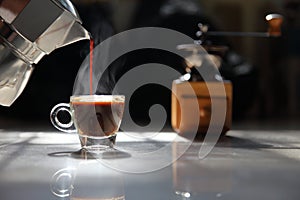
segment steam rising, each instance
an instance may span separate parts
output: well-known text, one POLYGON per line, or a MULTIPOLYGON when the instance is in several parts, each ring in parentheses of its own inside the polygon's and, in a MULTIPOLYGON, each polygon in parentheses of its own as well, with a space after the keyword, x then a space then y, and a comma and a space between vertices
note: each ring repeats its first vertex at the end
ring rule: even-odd
MULTIPOLYGON (((122 63, 120 61, 114 62, 110 67, 106 67, 109 65, 108 61, 111 53, 110 49, 110 43, 107 48, 103 51, 95 47, 93 51, 92 82, 93 89, 92 87, 93 94, 111 94, 114 88, 116 74, 118 69, 122 68, 122 63)), ((89 45, 87 45, 82 51, 81 53, 85 58, 81 65, 74 83, 73 90, 73 95, 85 95, 90 94, 90 58, 89 45)), ((102 20, 98 20, 96 25, 93 25, 91 29, 91 37, 94 41, 94 47, 98 45, 106 39, 114 34, 112 27, 106 22, 102 20)))
MULTIPOLYGON (((110 94, 113 88, 113 86, 115 82, 114 76, 113 76, 111 71, 111 67, 110 67, 106 69, 107 64, 108 66, 107 60, 109 56, 109 50, 101 52, 98 51, 100 50, 94 49, 93 53, 92 80, 92 93, 95 94, 110 94)), ((76 77, 73 89, 73 95, 85 95, 90 94, 90 60, 89 58, 90 54, 88 54, 81 66, 76 77)))

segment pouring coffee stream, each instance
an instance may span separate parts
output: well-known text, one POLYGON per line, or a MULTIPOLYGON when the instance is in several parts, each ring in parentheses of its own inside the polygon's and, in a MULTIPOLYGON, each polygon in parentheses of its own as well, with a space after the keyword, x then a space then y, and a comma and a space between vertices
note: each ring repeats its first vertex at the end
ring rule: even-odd
POLYGON ((68 0, 17 0, 13 1, 9 0, 0 0, 0 105, 7 106, 11 106, 23 91, 33 71, 35 66, 45 55, 49 54, 56 49, 81 40, 90 39, 90 34, 83 28, 81 19, 72 3, 68 0))
POLYGON ((90 47, 89 66, 90 67, 89 70, 89 78, 90 80, 89 79, 90 87, 90 95, 94 94, 93 93, 93 57, 94 45, 94 41, 92 37, 91 36, 90 43, 90 47))

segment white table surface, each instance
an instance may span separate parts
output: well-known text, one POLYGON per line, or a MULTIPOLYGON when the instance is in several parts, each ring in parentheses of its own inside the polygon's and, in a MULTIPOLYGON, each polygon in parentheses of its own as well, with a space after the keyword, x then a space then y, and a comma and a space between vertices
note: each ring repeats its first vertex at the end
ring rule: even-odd
MULTIPOLYGON (((130 133, 118 133, 116 148, 120 151, 106 154, 93 155, 79 151, 80 147, 77 135, 69 135, 51 131, 21 131, 1 129, 0 134, 0 200, 71 199, 87 199, 91 200, 100 199, 124 199, 128 200, 153 199, 249 199, 277 200, 282 199, 300 199, 300 131, 296 130, 231 130, 226 135, 205 159, 199 159, 198 154, 202 142, 195 142, 186 150, 190 143, 186 139, 179 137, 174 133, 168 132, 161 133, 154 138, 152 134, 137 138, 130 137, 130 133), (180 154, 184 154, 176 161, 175 161, 180 154)), ((136 137, 139 133, 133 133, 136 137)))

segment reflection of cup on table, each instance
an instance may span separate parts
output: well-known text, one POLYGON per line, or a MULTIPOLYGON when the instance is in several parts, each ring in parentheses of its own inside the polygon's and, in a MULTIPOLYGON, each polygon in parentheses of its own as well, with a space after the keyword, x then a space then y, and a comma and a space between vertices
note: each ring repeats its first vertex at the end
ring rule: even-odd
POLYGON ((50 187, 51 193, 56 197, 62 200, 64 199, 77 200, 125 200, 124 182, 122 174, 111 169, 105 167, 96 162, 96 163, 83 162, 76 167, 69 167, 63 168, 55 172, 51 178, 50 187))
POLYGON ((70 96, 70 104, 62 103, 59 104, 54 107, 51 112, 50 117, 52 124, 58 129, 65 132, 77 132, 78 133, 82 148, 84 148, 92 151, 96 150, 104 150, 113 146, 116 138, 116 133, 120 126, 123 115, 125 97, 122 95, 83 95, 79 96, 70 96), (72 119, 68 119, 71 115, 72 119))

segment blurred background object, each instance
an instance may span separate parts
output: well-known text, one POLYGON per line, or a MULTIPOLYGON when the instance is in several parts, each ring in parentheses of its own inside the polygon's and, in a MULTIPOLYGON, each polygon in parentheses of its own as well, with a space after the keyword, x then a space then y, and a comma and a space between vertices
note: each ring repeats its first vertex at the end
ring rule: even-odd
MULTIPOLYGON (((211 37, 210 41, 216 45, 225 45, 230 48, 223 57, 223 61, 220 70, 222 75, 233 82, 233 122, 243 120, 297 119, 300 115, 300 83, 297 78, 300 73, 299 67, 300 41, 299 0, 255 0, 251 1, 233 0, 144 0, 73 0, 83 22, 83 26, 94 36, 96 44, 116 33, 133 28, 151 26, 166 27, 183 33, 195 39, 199 39, 195 34, 198 30, 198 23, 209 24, 211 30, 246 32, 265 32, 267 25, 264 20, 265 16, 270 13, 279 13, 284 16, 283 31, 283 36, 279 38, 231 37, 211 37)), ((81 63, 89 51, 88 42, 84 41, 57 50, 50 55, 43 58, 36 68, 23 94, 10 108, 0 107, 0 118, 25 119, 40 119, 48 122, 48 116, 51 109, 58 102, 68 102, 76 75, 81 63)), ((115 77, 116 80, 133 67, 150 62, 157 62, 167 65, 184 74, 183 60, 169 53, 151 49, 147 49, 129 53, 123 56, 114 63, 112 67, 120 67, 115 77)), ((133 106, 131 113, 134 119, 141 124, 147 124, 149 119, 148 115, 149 107, 153 104, 159 103, 165 106, 170 120, 170 112, 171 92, 164 88, 154 85, 148 85, 142 87, 134 93, 132 101, 133 106), (147 101, 141 101, 145 96, 149 97, 147 101)), ((171 83, 176 77, 166 77, 171 83)), ((169 120, 165 126, 169 126, 169 120)))

